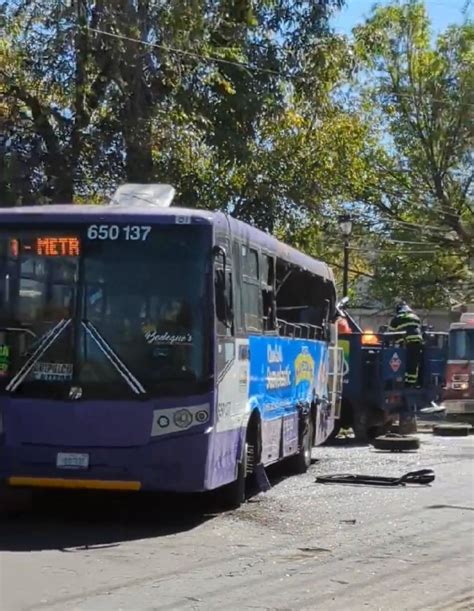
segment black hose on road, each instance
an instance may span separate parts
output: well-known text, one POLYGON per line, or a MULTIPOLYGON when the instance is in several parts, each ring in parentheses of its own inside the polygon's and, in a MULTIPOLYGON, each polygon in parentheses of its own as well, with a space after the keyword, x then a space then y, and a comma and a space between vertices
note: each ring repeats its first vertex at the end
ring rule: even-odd
POLYGON ((435 473, 430 469, 423 469, 421 470, 407 473, 400 478, 392 477, 375 476, 367 475, 343 474, 337 474, 320 476, 316 478, 316 483, 332 483, 351 484, 364 485, 387 486, 404 486, 407 484, 416 484, 427 485, 431 483, 435 480, 435 473))

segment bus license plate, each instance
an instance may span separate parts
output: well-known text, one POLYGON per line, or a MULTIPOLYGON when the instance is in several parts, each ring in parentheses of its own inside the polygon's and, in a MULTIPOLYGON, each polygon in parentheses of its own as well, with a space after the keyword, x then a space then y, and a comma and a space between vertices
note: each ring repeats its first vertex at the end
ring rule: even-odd
POLYGON ((70 469, 87 469, 89 466, 89 454, 77 453, 58 453, 56 463, 57 468, 70 469))

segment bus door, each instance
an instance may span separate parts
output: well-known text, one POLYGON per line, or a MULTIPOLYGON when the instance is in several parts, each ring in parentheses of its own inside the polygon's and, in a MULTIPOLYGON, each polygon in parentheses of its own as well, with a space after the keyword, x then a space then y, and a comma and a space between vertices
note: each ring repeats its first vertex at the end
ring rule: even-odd
POLYGON ((228 236, 217 236, 214 251, 214 276, 215 298, 215 353, 217 389, 217 423, 216 430, 219 432, 236 429, 242 425, 247 408, 248 388, 248 343, 240 339, 236 340, 236 325, 240 312, 240 303, 236 297, 239 293, 238 284, 240 275, 239 264, 235 259, 231 241, 228 236))

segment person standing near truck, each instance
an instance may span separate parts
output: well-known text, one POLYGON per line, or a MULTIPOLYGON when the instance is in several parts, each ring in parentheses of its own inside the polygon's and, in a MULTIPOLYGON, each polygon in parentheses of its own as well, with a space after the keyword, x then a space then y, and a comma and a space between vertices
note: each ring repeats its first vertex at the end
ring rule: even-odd
POLYGON ((404 302, 400 302, 396 307, 395 315, 392 319, 389 326, 389 331, 396 332, 405 333, 403 340, 406 346, 406 361, 405 382, 407 386, 414 387, 418 385, 419 372, 420 368, 424 341, 422 332, 421 321, 417 314, 404 302))

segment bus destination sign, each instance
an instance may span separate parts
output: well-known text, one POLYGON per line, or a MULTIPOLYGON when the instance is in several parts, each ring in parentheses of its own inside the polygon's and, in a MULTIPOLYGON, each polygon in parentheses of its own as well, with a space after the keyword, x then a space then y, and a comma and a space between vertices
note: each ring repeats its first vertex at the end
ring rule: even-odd
POLYGON ((79 256, 80 252, 80 243, 78 237, 66 236, 37 236, 37 237, 25 239, 10 239, 10 251, 13 256, 17 257, 21 255, 28 255, 50 257, 57 257, 61 256, 74 257, 79 256))

